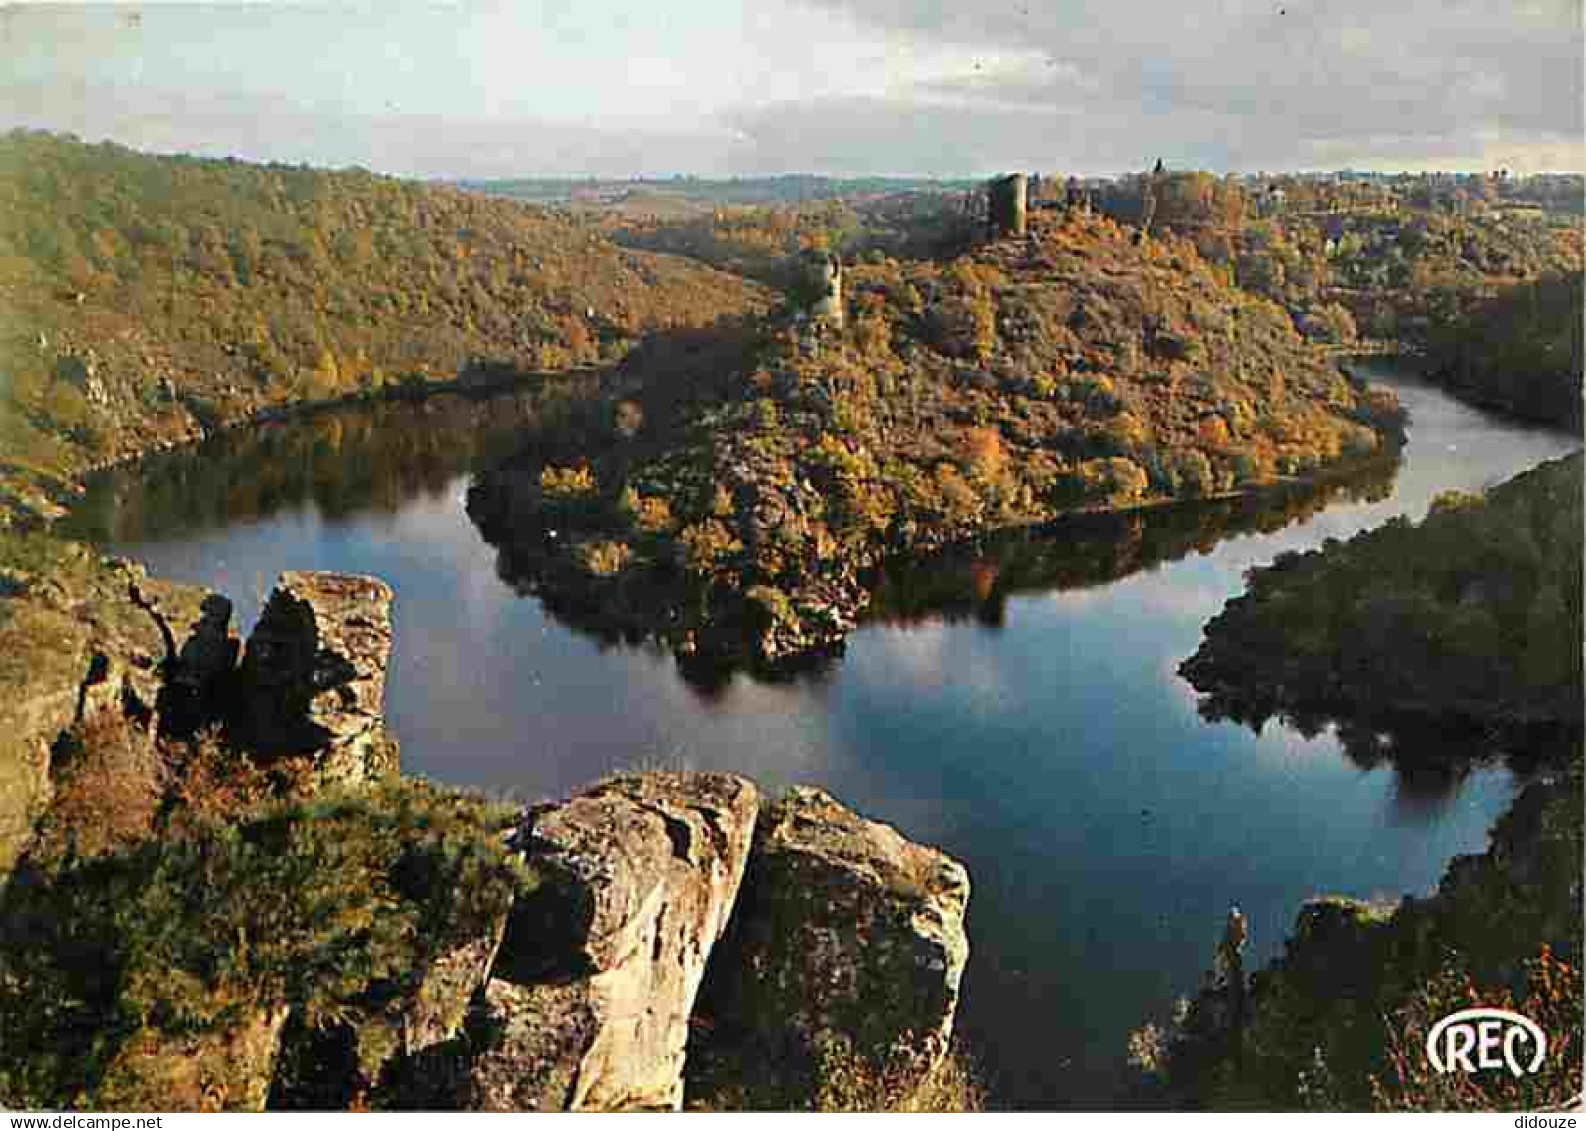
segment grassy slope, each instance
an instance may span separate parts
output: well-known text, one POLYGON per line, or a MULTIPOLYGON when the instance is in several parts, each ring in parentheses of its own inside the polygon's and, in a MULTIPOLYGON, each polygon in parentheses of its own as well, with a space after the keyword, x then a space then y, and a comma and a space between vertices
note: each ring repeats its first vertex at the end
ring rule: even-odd
POLYGON ((207 764, 198 752, 157 772, 134 773, 134 765, 169 758, 131 728, 101 728, 89 735, 76 769, 62 791, 82 805, 111 805, 117 833, 53 852, 47 835, 5 889, 0 918, 0 1028, 8 1051, 0 1065, 0 1099, 7 1107, 206 1110, 257 1107, 270 1089, 311 1089, 338 1072, 337 1063, 289 1060, 278 1068, 264 1018, 287 1016, 294 1031, 356 1031, 361 1055, 388 1057, 398 1042, 386 1032, 398 1010, 416 1009, 431 965, 500 924, 516 893, 535 882, 500 842, 516 811, 404 778, 306 801, 274 801, 247 786, 263 776, 236 764, 207 764))

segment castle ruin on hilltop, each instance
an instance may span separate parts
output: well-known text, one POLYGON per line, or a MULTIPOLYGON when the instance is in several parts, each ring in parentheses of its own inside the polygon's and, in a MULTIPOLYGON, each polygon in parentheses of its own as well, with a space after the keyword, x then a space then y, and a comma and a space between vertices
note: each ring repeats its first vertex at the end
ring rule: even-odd
POLYGON ((844 319, 844 307, 842 290, 843 270, 841 260, 834 254, 817 250, 808 250, 800 258, 800 289, 809 300, 803 304, 811 320, 827 322, 840 327, 844 319))
POLYGON ((1012 173, 991 180, 987 186, 988 218, 988 231, 992 239, 1026 235, 1028 220, 1029 178, 1024 173, 1012 173))

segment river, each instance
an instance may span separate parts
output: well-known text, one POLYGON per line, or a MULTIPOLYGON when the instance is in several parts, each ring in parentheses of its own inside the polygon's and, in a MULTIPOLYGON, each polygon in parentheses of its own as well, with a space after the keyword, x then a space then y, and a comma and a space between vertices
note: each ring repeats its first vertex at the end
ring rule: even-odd
POLYGON ((246 630, 279 570, 320 569, 375 573, 396 588, 396 642, 387 702, 407 771, 528 800, 560 796, 617 767, 688 767, 743 771, 768 789, 810 782, 964 861, 974 881, 960 1027, 987 1068, 999 1106, 1080 1107, 1116 1104, 1127 1033, 1198 984, 1231 903, 1249 916, 1255 962, 1275 954, 1302 900, 1318 892, 1394 898, 1434 886, 1451 855, 1479 850, 1516 784, 1500 764, 1426 778, 1353 763, 1329 733, 1304 736, 1274 722, 1261 732, 1203 721, 1176 667, 1252 565, 1404 515, 1419 519, 1440 490, 1481 488, 1579 445, 1573 436, 1498 421, 1380 363, 1360 368, 1398 390, 1412 420, 1401 464, 1328 492, 1194 506, 1061 525, 1039 536, 1015 535, 895 573, 872 616, 833 665, 782 684, 738 674, 701 683, 654 649, 601 639, 561 622, 501 578, 496 555, 463 511, 471 470, 554 421, 580 383, 476 402, 455 397, 334 412, 239 433, 98 477, 73 518, 78 531, 168 577, 212 586, 233 597, 246 630))

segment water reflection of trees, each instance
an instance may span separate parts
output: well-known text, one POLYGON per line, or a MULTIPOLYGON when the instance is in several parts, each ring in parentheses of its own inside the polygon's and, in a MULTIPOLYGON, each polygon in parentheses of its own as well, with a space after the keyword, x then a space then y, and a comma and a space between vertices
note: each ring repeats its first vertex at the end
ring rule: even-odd
MULTIPOLYGON (((1152 508, 1126 513, 1073 515, 1048 525, 1004 531, 918 559, 893 559, 875 572, 872 600, 860 623, 898 624, 972 619, 998 626, 1006 619, 1008 598, 1020 594, 1098 587, 1195 553, 1209 553, 1224 539, 1245 534, 1270 533, 1303 521, 1335 503, 1382 500, 1390 494, 1400 460, 1396 454, 1318 482, 1277 486, 1248 496, 1152 508)), ((556 620, 605 646, 650 646, 673 639, 694 610, 710 599, 703 582, 684 576, 649 575, 644 585, 615 585, 567 570, 539 539, 523 538, 520 522, 498 544, 497 574, 522 595, 536 597, 556 620)), ((762 682, 823 680, 841 650, 807 657, 799 666, 766 670, 750 667, 735 658, 681 651, 676 655, 680 674, 707 702, 721 695, 736 674, 746 671, 762 682)), ((502 523, 482 522, 487 541, 502 523)))
POLYGON ((180 537, 241 522, 253 522, 312 503, 327 520, 341 521, 359 514, 392 514, 414 498, 436 498, 458 477, 502 459, 522 443, 525 433, 553 430, 588 400, 592 378, 556 378, 523 391, 487 396, 444 394, 413 402, 395 401, 336 408, 289 420, 228 431, 194 447, 164 453, 96 475, 67 522, 65 533, 98 541, 131 543, 180 537))
POLYGON ((1325 708, 1295 709, 1219 693, 1202 699, 1198 713, 1209 722, 1234 722, 1260 735, 1271 722, 1288 727, 1307 739, 1330 734, 1349 761, 1364 771, 1390 767, 1394 774, 1393 816, 1401 824, 1427 824, 1438 818, 1477 770, 1503 766, 1521 778, 1580 755, 1578 742, 1556 728, 1541 728, 1528 735, 1490 733, 1463 720, 1425 717, 1394 710, 1390 705, 1359 702, 1347 706, 1336 702, 1325 708))
MULTIPOLYGON (((196 448, 169 453, 97 476, 70 521, 77 534, 124 543, 182 537, 311 505, 332 522, 360 514, 391 514, 416 498, 437 497, 463 475, 488 467, 535 442, 558 447, 574 442, 592 399, 590 381, 574 378, 492 397, 436 396, 422 402, 363 405, 224 434, 196 448)), ((901 624, 971 620, 993 627, 1004 623, 1013 596, 1102 586, 1193 554, 1207 554, 1226 538, 1274 532, 1309 519, 1334 503, 1383 500, 1392 490, 1399 460, 1395 456, 1323 481, 1277 487, 1253 495, 1114 514, 1075 515, 1041 528, 1012 529, 924 557, 889 561, 876 572, 866 623, 901 624)), ((1474 762, 1469 732, 1441 734, 1428 725, 1407 732, 1401 720, 1294 709, 1294 703, 1262 702, 1255 688, 1242 697, 1211 697, 1201 705, 1206 718, 1237 721, 1258 729, 1275 717, 1305 734, 1334 731, 1348 755, 1364 768, 1392 763, 1399 771, 1403 815, 1409 819, 1455 793, 1474 762)), ((680 575, 669 589, 615 592, 551 570, 551 559, 501 546, 496 570, 519 594, 536 597, 554 620, 605 647, 661 649, 667 622, 706 598, 680 575)), ((813 655, 800 666, 764 672, 712 655, 676 653, 679 674, 704 704, 716 703, 744 670, 760 681, 809 683, 827 678, 838 654, 813 655)))
POLYGON ((1244 496, 1119 513, 1074 515, 1042 527, 1006 531, 922 559, 893 561, 882 568, 865 622, 908 624, 926 620, 973 620, 994 627, 1004 623, 1008 599, 1017 595, 1098 587, 1194 554, 1207 554, 1227 538, 1250 534, 1270 534, 1309 519, 1331 505, 1348 502, 1376 502, 1389 497, 1400 462, 1397 454, 1313 483, 1282 485, 1244 496))
POLYGON ((1300 706, 1292 699, 1278 700, 1255 682, 1243 689, 1226 688, 1204 696, 1198 706, 1199 715, 1210 723, 1235 722, 1260 735, 1270 722, 1286 726, 1307 739, 1331 734, 1346 757, 1364 772, 1390 766, 1395 774, 1394 814, 1404 823, 1423 823, 1436 817, 1477 769, 1502 766, 1523 777, 1548 766, 1564 764, 1581 756, 1579 736, 1570 726, 1552 725, 1501 729, 1477 725, 1467 718, 1427 715, 1401 710, 1390 702, 1329 700, 1300 706))

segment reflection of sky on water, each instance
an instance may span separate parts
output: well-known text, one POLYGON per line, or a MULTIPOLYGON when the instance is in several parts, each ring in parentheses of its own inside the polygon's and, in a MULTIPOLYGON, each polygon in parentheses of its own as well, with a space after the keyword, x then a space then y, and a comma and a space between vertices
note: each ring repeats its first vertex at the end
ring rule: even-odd
POLYGON ((1100 1102, 1130 1026, 1166 1012, 1176 994, 1195 986, 1231 902, 1246 910, 1259 958, 1275 952, 1303 897, 1325 891, 1368 897, 1428 889, 1453 853, 1477 850, 1512 789, 1505 772, 1478 769, 1460 784, 1398 780, 1389 768, 1361 771, 1326 733, 1309 739, 1274 723, 1262 733, 1199 719, 1192 690, 1174 672, 1251 565, 1374 525, 1397 513, 1419 518, 1437 491, 1485 486, 1573 446, 1571 438, 1497 425, 1433 392, 1409 385, 1402 392, 1414 416, 1411 444, 1390 500, 1343 504, 1276 534, 1249 534, 1102 587, 1010 597, 999 627, 968 620, 863 627, 832 671, 780 687, 738 676, 708 700, 682 680, 671 658, 646 649, 604 646, 564 628, 497 578, 495 551, 480 539, 461 508, 462 479, 389 512, 327 521, 309 504, 179 542, 118 546, 164 574, 208 583, 232 595, 247 626, 275 573, 290 567, 374 572, 395 586, 397 642, 388 700, 409 771, 526 797, 562 795, 614 767, 682 766, 743 771, 770 788, 811 781, 965 860, 975 881, 963 1027, 1001 1074, 1005 1097, 1028 1103, 1100 1102))

